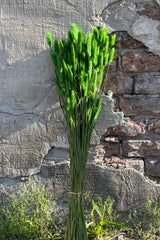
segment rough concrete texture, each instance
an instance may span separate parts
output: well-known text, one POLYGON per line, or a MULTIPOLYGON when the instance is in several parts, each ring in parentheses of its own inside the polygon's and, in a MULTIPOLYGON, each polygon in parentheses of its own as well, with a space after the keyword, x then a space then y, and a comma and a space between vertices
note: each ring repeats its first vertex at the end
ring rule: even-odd
MULTIPOLYGON (((0 4, 0 123, 0 191, 5 194, 23 186, 23 182, 31 175, 34 182, 45 185, 53 191, 55 199, 63 201, 68 199, 69 184, 68 175, 68 163, 69 159, 67 133, 63 114, 60 108, 59 100, 54 82, 53 83, 54 70, 50 59, 49 52, 45 37, 46 32, 51 31, 54 38, 66 37, 70 23, 75 22, 85 31, 91 30, 92 25, 108 27, 110 32, 117 31, 128 32, 130 37, 140 41, 139 48, 147 47, 151 52, 152 57, 157 61, 160 54, 159 21, 159 1, 147 0, 78 0, 22 0, 2 0, 0 4)), ((92 145, 90 149, 87 170, 87 177, 84 188, 91 191, 96 195, 104 198, 108 195, 115 197, 119 211, 127 211, 132 207, 140 205, 148 195, 154 195, 160 187, 148 182, 143 175, 142 164, 138 165, 141 170, 109 168, 103 165, 98 156, 96 145, 101 143, 101 135, 105 133, 108 128, 118 124, 122 121, 123 113, 113 111, 114 104, 111 91, 108 96, 104 96, 101 113, 92 136, 92 145)), ((140 95, 131 97, 127 95, 114 103, 120 103, 120 107, 126 115, 135 117, 141 113, 141 109, 144 108, 143 113, 152 114, 159 119, 159 110, 155 105, 159 100, 159 96, 146 96, 146 102, 140 95)), ((141 94, 141 83, 144 79, 139 77, 135 78, 129 73, 126 77, 119 72, 123 84, 116 83, 112 91, 117 91, 120 96, 134 92, 131 84, 135 84, 135 94, 141 94)), ((115 59, 113 66, 113 72, 120 71, 117 67, 120 59, 115 59)), ((142 92, 151 94, 152 88, 145 85, 142 92)), ((117 154, 121 154, 121 141, 116 142, 117 154)), ((137 42, 124 48, 122 55, 126 56, 125 48, 134 48, 137 42)), ((143 65, 145 70, 151 66, 148 59, 148 65, 143 65)), ((133 62, 129 62, 128 71, 133 67, 133 62)), ((152 94, 157 94, 158 88, 154 88, 152 94)), ((155 77, 155 84, 159 83, 159 78, 155 77)), ((108 142, 105 147, 110 151, 108 142)), ((151 81, 148 76, 145 81, 151 81)), ((136 59, 131 50, 131 55, 136 59)))

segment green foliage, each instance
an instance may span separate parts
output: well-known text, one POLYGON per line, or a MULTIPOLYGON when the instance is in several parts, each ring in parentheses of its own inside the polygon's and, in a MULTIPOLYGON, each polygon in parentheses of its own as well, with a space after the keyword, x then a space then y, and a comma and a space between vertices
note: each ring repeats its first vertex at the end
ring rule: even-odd
POLYGON ((16 195, 12 194, 10 199, 5 201, 0 207, 0 239, 7 239, 5 238, 14 239, 16 238, 21 239, 55 239, 57 234, 53 234, 54 230, 56 233, 56 226, 52 215, 51 208, 53 208, 51 200, 49 196, 44 188, 36 188, 30 184, 25 186, 24 191, 19 191, 16 195))
POLYGON ((104 240, 103 239, 108 236, 113 236, 117 231, 117 229, 131 230, 131 227, 125 224, 120 223, 116 222, 117 217, 116 212, 117 211, 113 210, 113 204, 114 202, 109 196, 108 199, 103 203, 101 199, 96 203, 95 202, 92 198, 91 204, 92 206, 91 214, 91 218, 89 223, 86 223, 87 230, 89 238, 90 239, 95 240, 100 239, 104 240))
POLYGON ((135 238, 146 240, 150 240, 155 239, 153 240, 159 239, 160 233, 160 203, 159 194, 158 197, 154 199, 153 197, 149 198, 148 199, 144 210, 136 211, 130 213, 128 223, 133 227, 133 231, 131 231, 129 236, 135 238))
MULTIPOLYGON (((25 185, 24 190, 20 191, 16 194, 11 194, 9 199, 7 198, 0 207, 0 240, 11 239, 41 239, 64 240, 64 233, 66 228, 66 224, 64 220, 64 215, 62 219, 54 213, 54 204, 51 200, 51 197, 44 188, 36 188, 29 183, 25 185)), ((118 215, 113 206, 115 202, 109 196, 104 203, 100 197, 96 202, 92 199, 91 203, 91 211, 89 215, 87 213, 87 219, 86 224, 88 237, 90 240, 105 239, 109 237, 117 235, 122 230, 126 230, 129 239, 158 240, 160 233, 160 201, 159 196, 155 199, 149 197, 148 200, 143 211, 135 211, 129 215, 128 225, 117 222, 118 215)), ((87 194, 85 203, 87 204, 90 197, 87 194)), ((78 212, 77 205, 75 205, 76 211, 78 212)), ((76 201, 76 195, 73 200, 76 201)), ((68 104, 71 104, 70 99, 68 104)))

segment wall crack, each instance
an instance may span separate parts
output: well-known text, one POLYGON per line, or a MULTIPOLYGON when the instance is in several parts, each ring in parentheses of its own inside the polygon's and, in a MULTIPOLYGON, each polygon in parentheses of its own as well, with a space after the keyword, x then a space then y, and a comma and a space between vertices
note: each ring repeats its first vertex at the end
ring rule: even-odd
POLYGON ((124 0, 117 0, 109 4, 102 9, 100 14, 98 15, 101 17, 103 17, 103 15, 105 11, 105 9, 106 11, 108 7, 110 7, 116 3, 123 1, 124 0))

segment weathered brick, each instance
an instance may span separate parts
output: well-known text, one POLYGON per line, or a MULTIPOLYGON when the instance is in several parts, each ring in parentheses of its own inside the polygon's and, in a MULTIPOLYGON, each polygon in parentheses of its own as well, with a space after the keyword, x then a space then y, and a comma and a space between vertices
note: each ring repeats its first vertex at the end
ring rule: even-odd
POLYGON ((119 141, 111 141, 113 140, 109 141, 108 139, 108 141, 105 139, 106 140, 104 144, 105 155, 103 156, 108 157, 114 155, 116 155, 116 157, 119 153, 119 141))
MULTIPOLYGON (((111 64, 110 65, 109 69, 109 73, 115 73, 117 70, 117 63, 115 62, 117 62, 116 58, 117 60, 117 55, 116 52, 113 60, 111 64)), ((107 65, 104 69, 104 77, 107 76, 108 68, 108 67, 107 65)))
POLYGON ((125 140, 124 142, 123 140, 122 146, 123 156, 132 157, 159 157, 160 155, 160 141, 142 140, 125 140))
POLYGON ((102 143, 102 144, 96 146, 96 154, 97 158, 102 160, 103 159, 106 157, 113 156, 111 155, 116 155, 116 157, 119 153, 119 141, 114 138, 105 138, 103 142, 102 143))
POLYGON ((142 159, 138 158, 134 159, 130 158, 129 159, 121 158, 114 156, 110 156, 112 157, 105 157, 104 162, 107 165, 111 165, 117 168, 123 167, 128 168, 133 168, 138 171, 142 173, 144 173, 144 161, 142 159))
POLYGON ((110 128, 106 131, 105 135, 108 136, 117 136, 122 138, 135 137, 145 134, 145 124, 141 122, 135 122, 130 120, 124 119, 120 125, 110 128))
POLYGON ((152 119, 154 120, 150 120, 148 125, 148 129, 149 131, 153 131, 159 134, 160 134, 160 119, 152 119))
POLYGON ((129 35, 126 31, 122 32, 116 32, 117 38, 115 47, 119 49, 124 49, 122 48, 130 49, 145 48, 146 48, 141 42, 136 40, 129 35))
POLYGON ((110 157, 105 157, 104 162, 105 163, 107 164, 105 165, 116 165, 118 168, 119 165, 123 165, 126 166, 127 165, 127 161, 124 160, 116 156, 112 156, 110 157))
POLYGON ((105 152, 104 146, 102 145, 97 145, 95 149, 96 157, 101 160, 105 159, 104 158, 105 152))
POLYGON ((160 158, 158 159, 146 159, 145 162, 145 166, 146 174, 154 177, 160 177, 160 158))
POLYGON ((144 94, 153 95, 160 94, 160 75, 142 74, 141 75, 135 76, 135 94, 144 94))
POLYGON ((159 57, 156 55, 149 52, 129 52, 122 55, 122 72, 125 73, 134 73, 141 72, 139 73, 148 72, 158 72, 160 69, 160 57, 159 57))
POLYGON ((141 159, 136 159, 138 158, 134 159, 135 158, 131 159, 133 158, 129 159, 131 158, 127 159, 126 160, 128 167, 134 168, 136 170, 142 173, 144 173, 144 161, 141 159))
POLYGON ((115 74, 117 75, 110 75, 107 80, 106 83, 105 93, 107 93, 109 89, 110 90, 111 90, 115 96, 117 96, 125 94, 130 94, 132 93, 133 83, 133 78, 126 75, 119 75, 115 74))
POLYGON ((143 2, 136 4, 139 10, 138 13, 140 15, 146 15, 146 16, 155 20, 160 20, 160 9, 158 4, 156 3, 141 3, 143 2))
POLYGON ((119 107, 123 112, 125 117, 126 116, 133 116, 144 115, 155 116, 159 116, 160 112, 160 96, 154 96, 132 95, 134 96, 128 95, 124 95, 123 98, 121 97, 120 96, 119 107))

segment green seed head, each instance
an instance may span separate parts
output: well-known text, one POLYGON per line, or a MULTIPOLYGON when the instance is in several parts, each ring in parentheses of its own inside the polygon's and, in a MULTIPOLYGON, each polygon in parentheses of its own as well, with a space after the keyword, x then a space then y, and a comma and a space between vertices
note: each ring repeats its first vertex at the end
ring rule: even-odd
POLYGON ((88 33, 87 44, 87 51, 89 58, 91 55, 91 46, 92 40, 92 36, 91 32, 88 33))
POLYGON ((109 32, 109 30, 107 28, 104 30, 107 35, 109 32))
POLYGON ((103 78, 103 72, 104 68, 103 65, 100 69, 99 74, 98 72, 98 77, 97 82, 99 86, 102 84, 103 78))
POLYGON ((94 76, 93 89, 93 94, 95 94, 97 86, 97 71, 95 71, 94 76))
POLYGON ((89 60, 89 64, 88 75, 89 80, 90 79, 92 75, 92 60, 89 60))
POLYGON ((85 79, 85 75, 82 69, 81 73, 80 80, 81 87, 84 91, 86 86, 85 84, 85 80, 84 77, 85 79))
POLYGON ((92 53, 92 57, 93 59, 96 55, 97 51, 97 42, 94 38, 92 41, 92 50, 91 48, 92 53))
POLYGON ((77 40, 78 38, 78 28, 76 24, 74 23, 72 23, 71 26, 71 30, 75 39, 77 40))
POLYGON ((88 88, 88 74, 86 72, 85 77, 85 90, 84 95, 87 96, 88 88))
POLYGON ((59 49, 58 40, 56 38, 54 41, 54 50, 56 54, 59 54, 59 49))
POLYGON ((102 27, 99 32, 99 44, 103 43, 104 33, 104 29, 102 27))
POLYGON ((72 64, 76 63, 75 62, 75 50, 73 42, 71 45, 71 52, 72 64))
POLYGON ((100 67, 103 66, 103 52, 101 52, 99 56, 98 66, 100 67))
POLYGON ((99 39, 99 32, 97 28, 95 27, 93 27, 93 36, 96 41, 100 40, 99 39))
POLYGON ((111 46, 113 46, 115 44, 116 38, 116 34, 114 34, 111 36, 110 45, 111 46))
POLYGON ((61 54, 64 55, 66 50, 64 44, 62 40, 60 40, 60 46, 61 54))
POLYGON ((74 42, 74 36, 72 32, 72 31, 69 30, 68 33, 68 44, 71 45, 69 44, 74 42))
POLYGON ((75 91, 73 89, 71 92, 71 109, 73 110, 75 108, 76 100, 75 91))
POLYGON ((83 37, 83 33, 81 29, 78 34, 78 52, 80 55, 82 51, 83 37))
POLYGON ((52 48, 50 51, 52 61, 55 66, 57 66, 57 59, 56 55, 53 50, 52 48))
POLYGON ((48 47, 52 47, 52 36, 50 32, 49 31, 46 35, 48 45, 50 46, 48 47))
POLYGON ((105 48, 109 48, 109 36, 107 35, 105 40, 104 47, 105 48))
POLYGON ((109 53, 107 53, 104 57, 104 66, 107 65, 109 56, 109 53))
POLYGON ((110 64, 113 60, 114 56, 115 48, 112 48, 109 55, 109 59, 108 61, 110 64))

